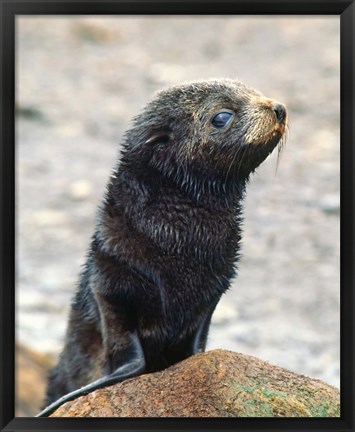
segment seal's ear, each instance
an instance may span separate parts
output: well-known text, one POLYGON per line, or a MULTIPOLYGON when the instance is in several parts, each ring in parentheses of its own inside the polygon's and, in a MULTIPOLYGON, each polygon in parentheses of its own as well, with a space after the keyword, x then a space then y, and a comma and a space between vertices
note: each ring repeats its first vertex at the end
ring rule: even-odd
POLYGON ((170 135, 169 131, 165 130, 160 130, 162 131, 157 131, 152 133, 145 142, 145 144, 150 144, 167 143, 170 139, 170 135))

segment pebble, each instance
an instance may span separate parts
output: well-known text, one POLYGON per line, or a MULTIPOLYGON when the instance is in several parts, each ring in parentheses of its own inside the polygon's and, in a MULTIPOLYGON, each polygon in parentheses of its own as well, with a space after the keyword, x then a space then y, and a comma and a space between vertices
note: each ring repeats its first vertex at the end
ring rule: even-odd
POLYGON ((322 197, 319 202, 319 205, 323 212, 327 214, 334 214, 336 215, 340 213, 340 195, 338 194, 327 194, 322 197))
POLYGON ((70 184, 69 188, 69 192, 70 198, 76 201, 79 201, 84 200, 89 197, 92 192, 92 184, 85 180, 79 180, 70 184))

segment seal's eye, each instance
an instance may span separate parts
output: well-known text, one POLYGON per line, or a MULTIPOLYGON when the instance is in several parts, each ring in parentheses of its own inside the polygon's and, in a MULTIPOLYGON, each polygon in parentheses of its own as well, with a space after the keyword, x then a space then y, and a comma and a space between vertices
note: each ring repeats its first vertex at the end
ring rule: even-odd
POLYGON ((219 129, 224 128, 228 125, 232 118, 233 118, 234 114, 232 111, 223 110, 212 116, 211 121, 212 126, 219 129))

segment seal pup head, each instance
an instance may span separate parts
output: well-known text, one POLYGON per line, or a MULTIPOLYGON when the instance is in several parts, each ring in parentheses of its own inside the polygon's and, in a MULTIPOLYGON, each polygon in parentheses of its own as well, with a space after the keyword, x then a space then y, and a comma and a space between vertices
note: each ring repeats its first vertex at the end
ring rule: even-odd
POLYGON ((132 161, 144 161, 144 166, 154 168, 168 177, 183 181, 186 177, 211 180, 225 183, 245 180, 259 166, 278 144, 281 150, 287 126, 287 112, 284 105, 267 97, 237 80, 225 79, 211 79, 213 80, 197 81, 171 87, 157 93, 155 98, 150 102, 139 116, 135 118, 133 127, 127 132, 124 147, 124 155, 132 155, 132 161))

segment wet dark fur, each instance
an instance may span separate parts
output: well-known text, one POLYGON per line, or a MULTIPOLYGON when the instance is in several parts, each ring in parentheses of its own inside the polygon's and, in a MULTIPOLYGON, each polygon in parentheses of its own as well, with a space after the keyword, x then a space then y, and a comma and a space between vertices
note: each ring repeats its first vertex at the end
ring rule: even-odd
POLYGON ((46 404, 53 402, 61 396, 118 370, 112 380, 103 381, 94 388, 109 384, 138 374, 160 370, 204 349, 211 316, 222 294, 226 291, 235 272, 241 236, 241 205, 249 175, 271 152, 283 136, 286 119, 278 124, 272 107, 274 102, 237 81, 227 80, 213 80, 174 87, 160 93, 135 120, 133 126, 126 134, 121 158, 109 181, 80 283, 72 304, 64 349, 57 366, 52 370, 47 391, 46 404), (237 114, 228 130, 214 129, 210 121, 212 115, 223 107, 232 110, 237 114))

